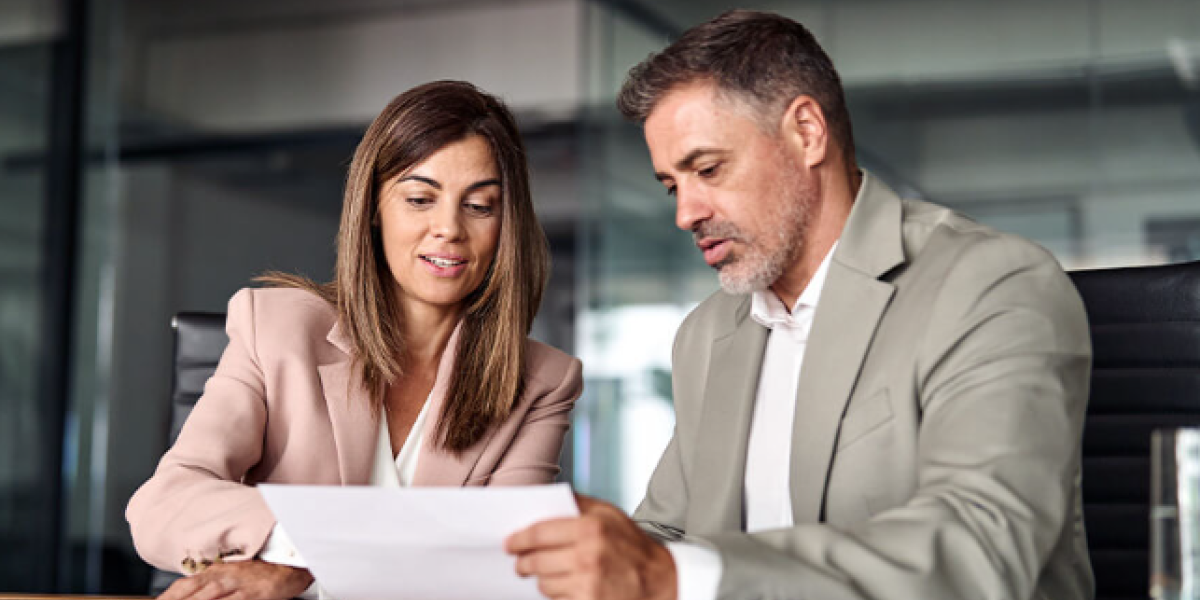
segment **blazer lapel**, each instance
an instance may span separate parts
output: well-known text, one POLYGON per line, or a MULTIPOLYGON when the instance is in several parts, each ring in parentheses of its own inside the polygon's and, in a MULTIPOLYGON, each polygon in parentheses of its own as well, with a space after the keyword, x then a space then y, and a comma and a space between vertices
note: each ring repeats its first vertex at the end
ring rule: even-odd
POLYGON ((709 531, 738 530, 742 527, 744 473, 749 431, 768 330, 749 318, 750 299, 748 295, 737 309, 734 329, 726 335, 718 337, 713 341, 704 397, 703 411, 697 439, 701 444, 697 450, 696 465, 703 465, 704 476, 696 478, 691 497, 707 499, 705 503, 692 504, 688 523, 699 532, 709 531))
POLYGON ((796 523, 819 521, 823 516, 823 502, 840 424, 874 334, 894 292, 894 286, 878 279, 904 262, 901 200, 890 190, 864 172, 863 184, 832 259, 808 341, 798 388, 792 443, 790 481, 793 518, 796 523))
POLYGON ((372 413, 369 403, 369 394, 358 377, 352 377, 351 345, 339 323, 335 323, 327 336, 327 340, 341 351, 340 356, 332 362, 318 366, 322 387, 329 413, 337 453, 342 485, 364 485, 369 483, 378 432, 378 421, 372 413))
POLYGON ((425 431, 413 481, 413 486, 441 486, 458 487, 465 484, 496 428, 491 428, 484 438, 458 455, 445 451, 440 445, 436 430, 441 421, 444 408, 448 400, 446 396, 455 366, 455 362, 462 324, 461 320, 451 336, 440 360, 434 384, 428 401, 425 431))

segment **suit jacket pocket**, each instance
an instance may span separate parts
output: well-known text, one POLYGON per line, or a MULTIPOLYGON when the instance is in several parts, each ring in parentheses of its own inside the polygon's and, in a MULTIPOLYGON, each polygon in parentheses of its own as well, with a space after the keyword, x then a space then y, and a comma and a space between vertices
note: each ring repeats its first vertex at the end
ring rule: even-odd
POLYGON ((887 425, 894 418, 887 391, 883 389, 862 400, 852 400, 847 413, 843 419, 839 431, 837 447, 839 451, 857 442, 873 432, 887 425))

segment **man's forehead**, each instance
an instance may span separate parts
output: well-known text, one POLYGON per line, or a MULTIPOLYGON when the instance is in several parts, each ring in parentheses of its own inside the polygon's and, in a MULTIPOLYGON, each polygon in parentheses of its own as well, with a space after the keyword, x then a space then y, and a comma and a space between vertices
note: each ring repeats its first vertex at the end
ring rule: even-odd
POLYGON ((727 107, 719 106, 717 90, 713 84, 702 82, 694 82, 673 87, 662 96, 648 115, 645 123, 646 129, 667 127, 703 117, 717 117, 727 107))
POLYGON ((643 131, 656 170, 662 172, 679 167, 681 163, 715 153, 732 151, 731 140, 744 139, 756 125, 734 107, 721 100, 714 86, 705 84, 690 84, 672 90, 666 94, 647 118, 643 131))

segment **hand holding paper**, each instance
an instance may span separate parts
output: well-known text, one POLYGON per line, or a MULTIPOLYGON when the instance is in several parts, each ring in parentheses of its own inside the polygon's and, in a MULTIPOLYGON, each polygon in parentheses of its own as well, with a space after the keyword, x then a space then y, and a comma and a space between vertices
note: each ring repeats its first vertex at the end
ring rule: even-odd
POLYGON ((578 494, 575 499, 582 514, 581 518, 560 518, 537 523, 510 536, 506 543, 508 551, 518 556, 517 571, 523 576, 536 577, 540 591, 547 597, 566 600, 678 600, 676 565, 670 551, 643 531, 619 508, 609 503, 578 494))
POLYGON ((511 534, 540 521, 577 516, 578 510, 568 484, 543 486, 479 488, 405 488, 259 485, 260 490, 277 519, 281 522, 322 588, 337 600, 481 600, 534 600, 540 598, 535 581, 517 577, 514 558, 505 553, 504 540, 511 534))

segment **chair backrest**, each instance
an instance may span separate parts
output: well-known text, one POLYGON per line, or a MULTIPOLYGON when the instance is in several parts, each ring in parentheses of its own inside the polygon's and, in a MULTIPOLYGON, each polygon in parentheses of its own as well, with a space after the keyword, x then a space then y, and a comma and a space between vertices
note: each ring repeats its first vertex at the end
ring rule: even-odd
POLYGON ((1083 439, 1083 499, 1090 554, 1097 582, 1097 600, 1148 598, 1149 540, 1150 432, 1161 427, 1200 426, 1200 261, 1174 265, 1071 272, 1071 276, 1087 308, 1094 354, 1090 397, 1083 439))
MULTIPOLYGON (((225 330, 225 315, 220 313, 183 312, 178 314, 172 319, 171 326, 174 333, 174 348, 170 419, 168 429, 168 445, 173 444, 192 409, 203 392, 205 383, 214 372, 221 355, 229 342, 225 330)), ((161 594, 180 575, 155 569, 151 573, 150 593, 155 596, 161 594)))
POLYGON ((188 415, 203 392, 205 383, 214 372, 221 355, 229 342, 225 330, 225 315, 221 313, 184 312, 176 315, 172 320, 172 328, 174 332, 174 365, 170 412, 169 443, 173 444, 188 415))

